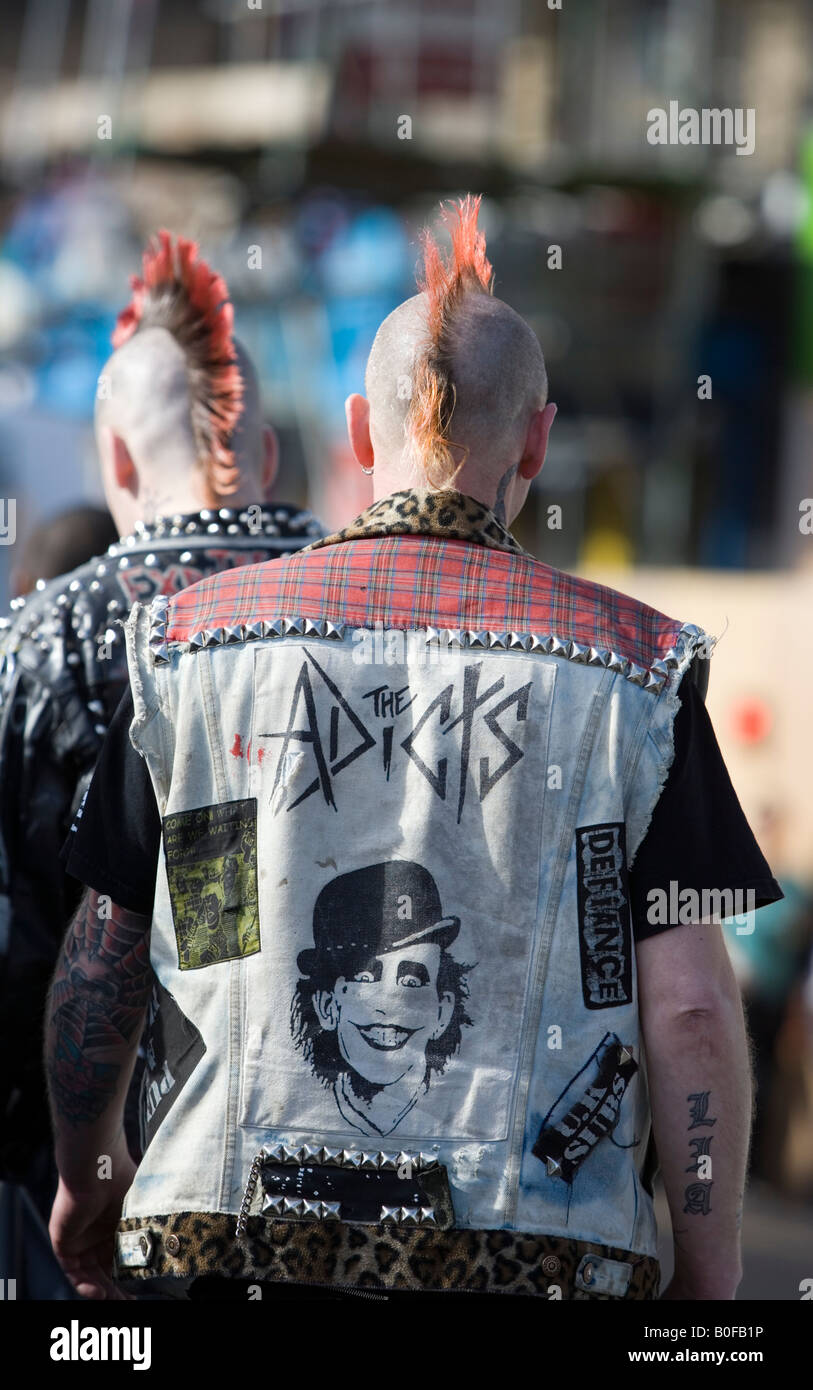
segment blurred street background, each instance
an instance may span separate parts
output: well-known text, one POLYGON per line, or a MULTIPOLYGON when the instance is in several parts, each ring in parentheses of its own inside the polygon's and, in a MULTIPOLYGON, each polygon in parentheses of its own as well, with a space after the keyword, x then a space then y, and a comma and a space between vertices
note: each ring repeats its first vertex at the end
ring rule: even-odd
POLYGON ((362 388, 364 363, 379 321, 414 289, 420 230, 443 199, 478 191, 498 293, 533 325, 544 350, 558 414, 547 461, 515 533, 541 560, 609 583, 718 636, 707 703, 737 792, 786 899, 757 914, 754 933, 728 935, 750 1010, 760 1085, 754 1199, 745 1216, 746 1297, 799 1298, 799 1279, 813 1275, 813 976, 811 970, 813 811, 813 0, 360 0, 0 0, 0 498, 16 500, 16 542, 0 545, 0 611, 23 585, 18 557, 35 527, 75 504, 101 502, 91 426, 97 379, 147 237, 160 227, 200 240, 203 256, 225 275, 235 301, 238 331, 260 368, 266 414, 281 436, 282 466, 276 494, 311 506, 329 524, 345 523, 371 500, 369 482, 352 461, 344 435, 343 398, 362 388), (753 153, 729 144, 650 144, 647 112, 668 107, 746 108, 756 115, 753 153))

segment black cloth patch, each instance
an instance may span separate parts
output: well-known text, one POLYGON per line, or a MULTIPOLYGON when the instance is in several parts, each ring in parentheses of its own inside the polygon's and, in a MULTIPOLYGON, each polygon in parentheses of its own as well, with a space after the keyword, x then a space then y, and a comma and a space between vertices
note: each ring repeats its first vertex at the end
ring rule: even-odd
POLYGON ((199 1031, 183 1013, 172 994, 155 980, 150 1001, 147 1025, 143 1041, 145 1060, 140 1093, 140 1125, 142 1153, 146 1148, 207 1049, 199 1031))
POLYGON ((619 1120, 621 1102, 628 1085, 638 1068, 630 1050, 625 1048, 616 1035, 608 1032, 582 1069, 573 1079, 543 1120, 540 1132, 532 1151, 548 1168, 549 1175, 558 1177, 568 1184, 599 1141, 613 1132, 619 1120), (594 1079, 579 1096, 576 1084, 593 1063, 597 1068, 594 1079))
POLYGON ((260 950, 257 874, 257 804, 256 797, 177 812, 163 818, 162 825, 166 868, 181 970, 194 969, 256 953, 260 950))
POLYGON ((599 824, 576 829, 577 883, 580 954, 583 996, 586 1008, 593 1011, 632 1003, 631 927, 625 840, 625 826, 622 822, 599 824))
MULTIPOLYGON (((429 1208, 434 1212, 435 1229, 446 1229, 453 1225, 454 1216, 446 1168, 440 1164, 407 1178, 400 1177, 398 1171, 372 1170, 356 1170, 322 1164, 294 1165, 265 1160, 261 1166, 260 1179, 264 1193, 271 1199, 287 1198, 296 1203, 320 1201, 340 1204, 338 1218, 343 1222, 379 1225, 382 1207, 424 1209, 429 1208)), ((295 1208, 281 1211, 280 1215, 294 1219, 300 1214, 295 1208)), ((266 1216, 276 1214, 272 1208, 264 1209, 266 1216)))

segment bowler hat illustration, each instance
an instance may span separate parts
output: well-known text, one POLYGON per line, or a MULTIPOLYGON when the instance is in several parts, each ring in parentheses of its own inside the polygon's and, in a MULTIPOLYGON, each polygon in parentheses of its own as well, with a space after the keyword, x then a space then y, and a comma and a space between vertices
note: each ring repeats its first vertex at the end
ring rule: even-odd
POLYGON ((408 861, 393 861, 373 865, 337 876, 322 889, 315 903, 313 919, 314 949, 302 950, 297 957, 298 969, 304 974, 311 974, 317 964, 330 964, 339 974, 359 959, 403 949, 416 943, 435 942, 443 949, 454 940, 460 929, 460 917, 443 915, 438 887, 431 874, 422 865, 408 861))

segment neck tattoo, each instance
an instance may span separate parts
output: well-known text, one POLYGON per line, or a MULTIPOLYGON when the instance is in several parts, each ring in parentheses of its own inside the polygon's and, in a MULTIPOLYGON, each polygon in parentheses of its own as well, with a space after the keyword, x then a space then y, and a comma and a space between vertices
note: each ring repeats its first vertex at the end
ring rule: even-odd
POLYGON ((502 476, 498 484, 495 501, 492 509, 495 516, 503 525, 507 525, 506 516, 506 504, 505 500, 507 491, 518 471, 519 461, 508 468, 502 476))

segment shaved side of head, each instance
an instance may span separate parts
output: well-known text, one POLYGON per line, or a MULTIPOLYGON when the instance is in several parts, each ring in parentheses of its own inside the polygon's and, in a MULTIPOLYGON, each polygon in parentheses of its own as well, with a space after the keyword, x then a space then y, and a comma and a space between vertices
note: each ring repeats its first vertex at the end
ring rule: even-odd
POLYGON ((106 427, 124 441, 138 468, 148 474, 169 468, 180 473, 197 465, 197 447, 191 417, 189 388, 185 353, 171 333, 163 328, 144 328, 115 351, 105 366, 100 379, 105 388, 97 394, 95 417, 97 432, 106 427))
MULTIPOLYGON (((170 331, 159 327, 143 328, 114 352, 99 377, 105 387, 96 394, 95 425, 101 451, 101 431, 106 428, 123 440, 142 477, 181 486, 190 473, 198 474, 208 504, 214 505, 220 500, 210 481, 193 424, 193 396, 187 354, 170 331)), ((243 345, 234 341, 236 361, 242 384, 240 413, 229 440, 238 476, 250 478, 260 470, 263 453, 263 419, 259 384, 255 368, 243 345)))
POLYGON ((485 257, 485 241, 475 228, 479 200, 468 199, 457 209, 458 223, 452 226, 452 254, 444 264, 431 237, 425 240, 427 268, 423 291, 398 307, 380 326, 368 360, 365 387, 370 406, 370 433, 376 456, 411 468, 413 479, 437 488, 451 486, 458 471, 465 466, 486 478, 498 478, 519 458, 532 415, 547 404, 547 378, 542 351, 534 332, 514 310, 490 293, 491 268, 485 257))

